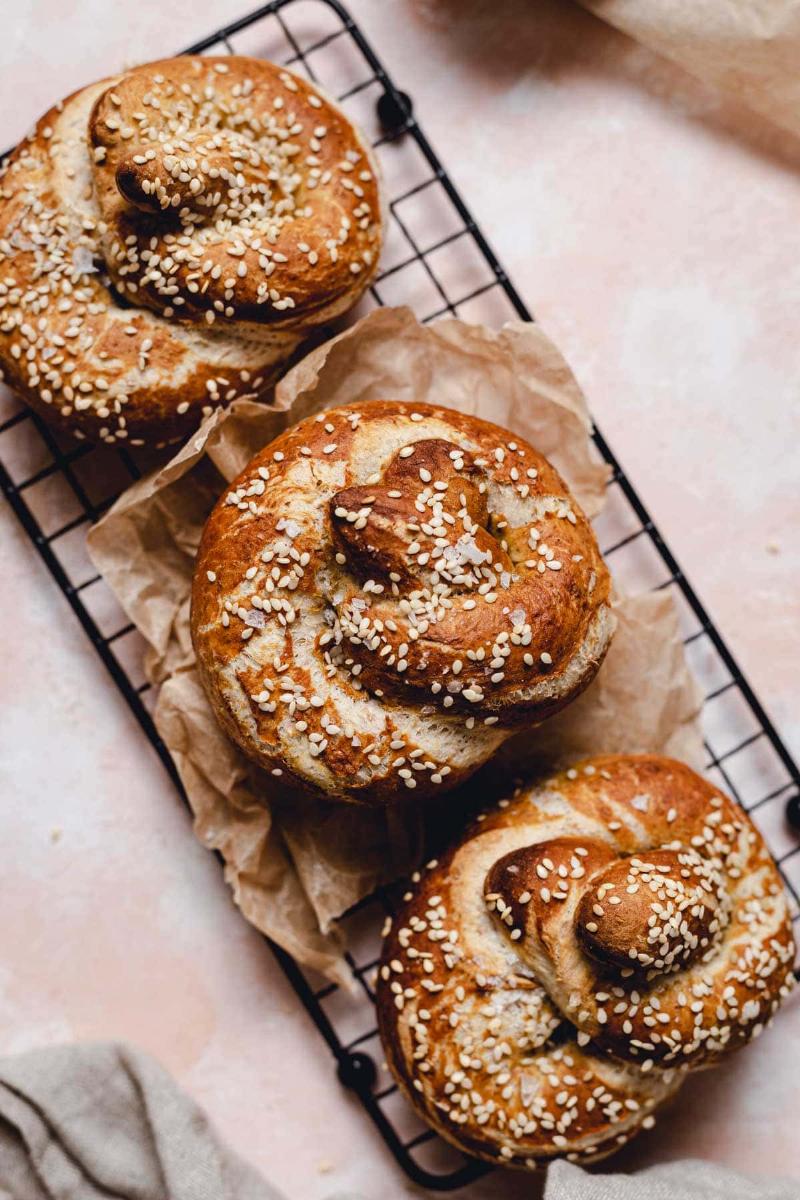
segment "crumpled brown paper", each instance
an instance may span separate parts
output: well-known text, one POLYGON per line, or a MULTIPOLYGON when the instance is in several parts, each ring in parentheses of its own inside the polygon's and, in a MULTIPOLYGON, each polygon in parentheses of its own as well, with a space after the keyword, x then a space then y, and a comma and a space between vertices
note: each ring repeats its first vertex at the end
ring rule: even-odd
POLYGON ((786 130, 800 134, 800 0, 580 0, 583 6, 643 44, 673 60, 705 82, 711 83, 786 130))
MULTIPOLYGON (((311 800, 283 804, 271 796, 270 778, 247 760, 220 730, 198 679, 188 627, 193 561, 205 519, 222 490, 259 449, 287 425, 323 407, 371 399, 413 399, 437 402, 499 422, 537 446, 562 472, 587 514, 596 515, 602 506, 608 471, 593 450, 586 404, 564 360, 538 327, 516 321, 497 332, 451 319, 422 327, 407 309, 380 309, 310 354, 276 385, 274 408, 243 400, 214 415, 165 467, 131 487, 89 534, 90 555, 147 643, 145 671, 159 690, 154 720, 174 758, 194 812, 197 836, 224 856, 226 877, 246 918, 300 960, 342 983, 349 979, 336 918, 380 884, 404 874, 421 856, 426 824, 442 809, 452 818, 465 804, 456 792, 422 808, 407 801, 381 812, 311 800)), ((618 601, 618 633, 596 682, 567 712, 508 744, 496 769, 487 766, 476 780, 481 799, 521 764, 538 768, 561 757, 603 750, 660 750, 699 763, 698 695, 685 663, 672 602, 665 593, 618 601)))

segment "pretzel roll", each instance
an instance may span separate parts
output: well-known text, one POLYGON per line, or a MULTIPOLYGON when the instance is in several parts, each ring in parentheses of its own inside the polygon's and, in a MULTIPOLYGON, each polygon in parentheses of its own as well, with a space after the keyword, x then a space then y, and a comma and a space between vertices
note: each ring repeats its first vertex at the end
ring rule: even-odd
POLYGON ((558 711, 589 684, 605 654, 613 629, 607 573, 590 526, 555 470, 534 449, 495 425, 458 412, 424 404, 383 401, 330 410, 301 422, 262 451, 220 499, 207 524, 197 560, 192 607, 193 640, 206 689, 224 726, 247 753, 290 785, 311 788, 333 799, 379 804, 412 793, 420 799, 453 786, 474 772, 514 729, 558 711))
POLYGON ((377 269, 381 238, 381 210, 375 164, 368 146, 340 109, 302 78, 259 59, 197 56, 154 62, 84 88, 47 113, 11 156, 0 181, 0 362, 9 382, 40 414, 78 435, 109 442, 162 444, 180 438, 216 407, 238 397, 263 398, 280 367, 310 331, 356 303, 377 269))
POLYGON ((603 756, 584 762, 543 783, 522 788, 476 822, 459 844, 417 878, 386 936, 377 985, 379 1024, 389 1066, 416 1108, 447 1139, 479 1157, 532 1169, 559 1155, 587 1162, 604 1156, 653 1123, 653 1111, 674 1092, 688 1070, 708 1065, 760 1033, 793 983, 794 943, 781 878, 759 833, 739 807, 682 763, 654 756, 603 756))

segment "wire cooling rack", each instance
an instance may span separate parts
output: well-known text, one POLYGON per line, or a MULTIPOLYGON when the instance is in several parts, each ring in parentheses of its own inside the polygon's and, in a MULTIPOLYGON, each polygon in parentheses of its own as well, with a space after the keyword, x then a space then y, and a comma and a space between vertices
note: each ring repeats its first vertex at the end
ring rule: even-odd
MULTIPOLYGON (((379 157, 389 199, 390 221, 381 270, 361 308, 406 303, 425 322, 446 314, 494 325, 513 317, 532 318, 461 199, 415 119, 410 98, 395 87, 372 49, 339 0, 276 0, 192 46, 186 52, 251 54, 289 65, 326 87, 368 134, 379 157)), ((782 870, 796 922, 800 913, 800 843, 791 823, 798 825, 800 772, 601 434, 595 431, 597 449, 612 467, 607 506, 596 525, 600 543, 620 586, 627 590, 669 589, 677 602, 688 658, 706 694, 703 716, 708 777, 737 799, 764 833, 782 870)), ((86 530, 149 464, 128 452, 64 441, 6 392, 0 399, 0 482, 7 498, 176 785, 183 792, 172 759, 157 734, 148 707, 153 696, 141 670, 142 641, 85 555, 86 530)), ((349 962, 361 990, 358 999, 303 972, 280 948, 271 947, 333 1055, 341 1082, 355 1093, 398 1162, 413 1181, 432 1190, 455 1190, 489 1169, 454 1150, 421 1124, 385 1071, 375 1023, 372 992, 383 913, 392 906, 387 892, 360 906, 345 922, 349 962)))

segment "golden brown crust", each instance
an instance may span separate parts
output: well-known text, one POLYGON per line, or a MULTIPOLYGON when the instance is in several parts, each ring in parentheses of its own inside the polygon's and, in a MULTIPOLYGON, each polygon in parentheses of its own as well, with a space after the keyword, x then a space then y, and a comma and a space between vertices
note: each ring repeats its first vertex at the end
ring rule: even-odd
POLYGON ((107 266, 119 290, 161 313, 175 309, 183 320, 230 320, 292 327, 324 310, 328 316, 353 303, 376 267, 380 237, 380 208, 377 179, 366 148, 343 113, 306 80, 260 59, 189 56, 133 68, 100 95, 89 118, 89 141, 95 152, 95 187, 100 211, 106 227, 103 237, 107 266))
POLYGON ((455 785, 479 767, 515 727, 536 723, 565 705, 592 680, 610 641, 609 577, 589 525, 556 472, 540 454, 503 429, 463 413, 423 404, 382 401, 330 410, 302 422, 264 449, 221 497, 207 524, 198 555, 192 601, 192 634, 204 683, 223 726, 248 753, 285 783, 313 789, 333 799, 383 803, 413 790, 419 799, 455 785))
POLYGON ((603 1156, 652 1123, 654 1110, 674 1092, 686 1070, 712 1063, 759 1033, 793 983, 794 948, 787 904, 778 872, 759 834, 741 809, 683 764, 654 756, 603 756, 581 763, 552 779, 523 789, 478 820, 455 847, 418 877, 386 936, 377 985, 379 1023, 388 1063, 420 1113, 451 1141, 484 1158, 530 1168, 559 1155, 586 1161, 603 1156), (624 937, 632 939, 627 957, 622 955, 624 937))
POLYGON ((179 439, 215 408, 240 396, 264 397, 278 370, 309 331, 355 304, 377 267, 382 229, 378 185, 370 149, 340 110, 305 81, 268 63, 255 59, 189 57, 148 64, 81 90, 48 112, 10 158, 0 184, 0 362, 9 383, 49 421, 80 436, 111 442, 162 444, 179 439))

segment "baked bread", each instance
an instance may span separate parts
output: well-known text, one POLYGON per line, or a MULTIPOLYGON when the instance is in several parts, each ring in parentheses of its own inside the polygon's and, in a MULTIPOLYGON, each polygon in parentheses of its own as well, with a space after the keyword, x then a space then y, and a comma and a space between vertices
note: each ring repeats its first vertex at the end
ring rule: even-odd
POLYGON ((656 756, 607 756, 590 759, 538 785, 523 788, 475 823, 455 848, 425 870, 395 916, 385 941, 377 986, 379 1024, 389 1066, 416 1108, 443 1136, 473 1155, 512 1166, 534 1168, 557 1156, 584 1161, 601 1158, 653 1123, 653 1111, 675 1091, 687 1071, 712 1063, 760 1033, 793 983, 794 945, 782 881, 759 833, 739 807, 683 764, 656 756))
POLYGON ((78 435, 111 443, 161 444, 181 438, 214 408, 238 397, 262 398, 280 366, 309 331, 352 307, 377 270, 381 239, 381 211, 376 169, 370 148, 342 111, 306 80, 265 61, 241 57, 186 57, 147 64, 86 87, 49 111, 11 156, 0 181, 0 364, 10 385, 45 418, 78 435))
POLYGON ((538 452, 502 428, 466 414, 426 404, 379 401, 328 410, 301 422, 266 447, 224 492, 206 524, 196 564, 190 624, 204 685, 223 726, 246 752, 288 786, 310 789, 330 799, 380 804, 413 794, 419 800, 455 786, 482 765, 511 731, 556 713, 592 681, 608 646, 614 623, 609 604, 609 578, 591 528, 556 471, 538 452))

